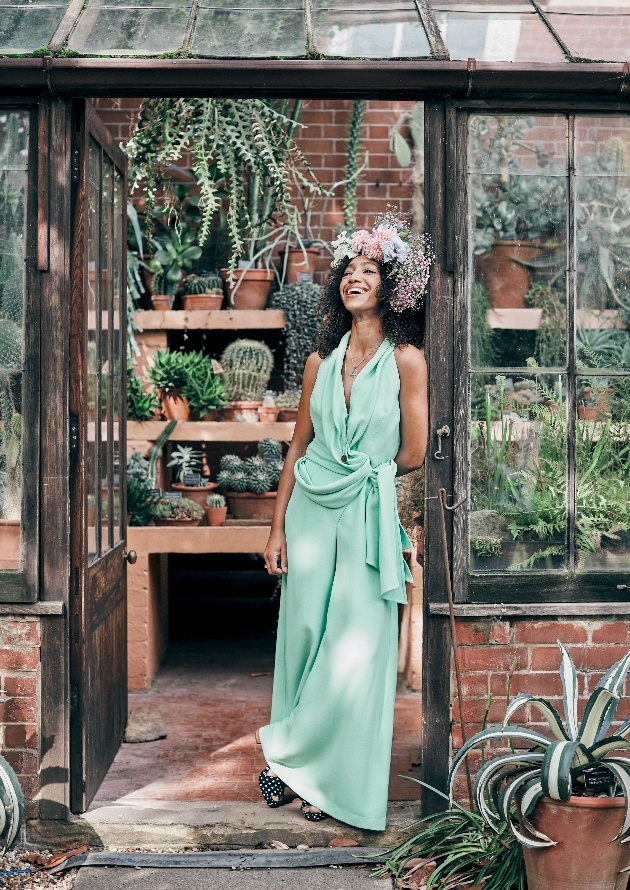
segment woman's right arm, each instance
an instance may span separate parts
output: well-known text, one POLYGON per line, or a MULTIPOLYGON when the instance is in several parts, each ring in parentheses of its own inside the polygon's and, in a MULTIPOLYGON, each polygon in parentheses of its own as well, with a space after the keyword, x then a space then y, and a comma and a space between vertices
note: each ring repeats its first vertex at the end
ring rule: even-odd
POLYGON ((286 538, 284 525, 286 511, 295 483, 294 470, 295 462, 303 456, 314 435, 310 414, 310 399, 322 358, 316 353, 312 353, 307 360, 304 371, 301 396, 294 433, 288 449, 279 483, 274 514, 272 521, 270 535, 264 553, 266 569, 270 574, 281 575, 287 572, 286 538))

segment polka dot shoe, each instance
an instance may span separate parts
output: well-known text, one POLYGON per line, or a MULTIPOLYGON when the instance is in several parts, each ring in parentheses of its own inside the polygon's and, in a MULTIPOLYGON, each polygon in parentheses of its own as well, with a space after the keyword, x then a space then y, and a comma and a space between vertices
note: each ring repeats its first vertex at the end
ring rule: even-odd
POLYGON ((269 767, 267 767, 259 774, 259 784, 262 795, 268 806, 272 808, 276 808, 284 804, 284 793, 285 785, 279 777, 268 775, 269 767))
POLYGON ((301 809, 304 816, 307 821, 314 822, 318 822, 328 818, 329 815, 318 809, 316 812, 308 811, 305 808, 313 806, 305 800, 301 800, 301 809))

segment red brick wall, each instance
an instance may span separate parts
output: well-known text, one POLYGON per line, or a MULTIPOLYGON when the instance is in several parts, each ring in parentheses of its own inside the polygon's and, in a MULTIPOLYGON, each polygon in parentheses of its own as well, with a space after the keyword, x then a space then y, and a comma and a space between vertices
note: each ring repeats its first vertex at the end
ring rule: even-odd
POLYGON ((36 796, 38 788, 39 747, 38 728, 40 709, 40 622, 35 618, 3 616, 0 622, 0 751, 16 772, 24 793, 27 805, 26 816, 33 819, 37 814, 36 796))
MULTIPOLYGON (((468 738, 481 729, 489 696, 493 696, 486 725, 501 724, 506 706, 509 679, 511 699, 519 692, 536 694, 549 699, 563 716, 562 690, 559 672, 561 656, 557 641, 562 642, 570 652, 577 668, 580 700, 578 712, 581 717, 585 701, 592 692, 604 671, 627 652, 630 645, 629 621, 614 618, 607 620, 552 618, 538 620, 504 619, 457 620, 457 634, 463 691, 466 732, 468 738)), ((546 725, 535 710, 526 705, 510 722, 548 733, 546 725)), ((453 670, 452 675, 453 728, 452 739, 454 750, 460 749, 462 742, 459 721, 459 703, 453 670)), ((622 698, 617 715, 621 721, 630 717, 630 704, 622 698)), ((457 796, 463 800, 465 796, 465 773, 462 766, 457 786, 457 796)), ((473 774, 480 762, 480 757, 474 755, 469 758, 473 774)))

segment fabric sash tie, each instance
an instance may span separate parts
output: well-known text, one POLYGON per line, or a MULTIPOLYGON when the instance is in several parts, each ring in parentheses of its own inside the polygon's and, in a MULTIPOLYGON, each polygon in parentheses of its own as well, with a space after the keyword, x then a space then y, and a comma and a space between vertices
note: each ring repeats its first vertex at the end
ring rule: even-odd
MULTIPOLYGON (((379 572, 381 595, 383 599, 403 604, 407 602, 405 582, 413 579, 401 550, 411 547, 411 542, 399 522, 395 489, 396 463, 392 460, 373 466, 368 456, 361 452, 349 452, 344 474, 324 485, 313 485, 307 471, 308 457, 300 458, 295 465, 295 478, 298 485, 309 499, 322 506, 332 509, 345 507, 362 494, 365 501, 366 563, 379 572)), ((339 466, 335 465, 334 472, 339 473, 339 466)))

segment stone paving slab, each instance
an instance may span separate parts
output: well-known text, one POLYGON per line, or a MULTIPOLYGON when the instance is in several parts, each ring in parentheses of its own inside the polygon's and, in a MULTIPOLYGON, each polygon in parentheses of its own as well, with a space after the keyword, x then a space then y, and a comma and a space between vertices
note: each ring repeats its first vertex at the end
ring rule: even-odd
POLYGON ((375 879, 370 877, 370 867, 339 867, 284 869, 251 869, 243 870, 205 869, 135 869, 111 868, 82 868, 74 885, 74 890, 266 890, 292 890, 296 888, 300 890, 392 890, 391 879, 375 879))

